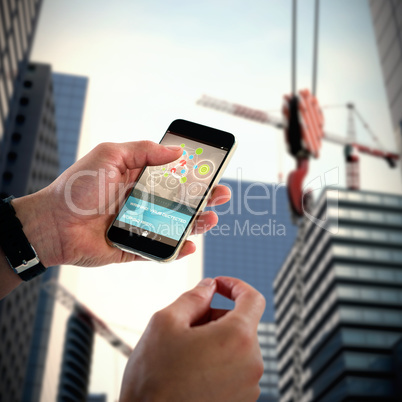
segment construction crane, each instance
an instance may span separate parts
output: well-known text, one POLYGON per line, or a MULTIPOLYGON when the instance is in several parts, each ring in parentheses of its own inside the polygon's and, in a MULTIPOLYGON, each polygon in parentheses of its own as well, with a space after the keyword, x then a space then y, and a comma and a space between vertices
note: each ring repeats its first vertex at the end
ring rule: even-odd
POLYGON ((129 357, 133 349, 118 336, 96 315, 86 306, 82 303, 71 293, 63 286, 55 280, 49 280, 42 285, 45 291, 68 309, 74 311, 78 311, 84 314, 91 322, 96 333, 103 337, 109 344, 118 350, 127 357, 129 357))
POLYGON ((200 105, 273 126, 284 130, 289 153, 296 159, 296 169, 289 174, 287 186, 290 203, 295 218, 303 216, 304 194, 302 190, 303 181, 308 171, 310 157, 318 158, 322 140, 328 141, 345 146, 345 154, 347 178, 347 187, 357 191, 360 187, 359 164, 359 153, 362 153, 385 159, 391 167, 395 167, 400 156, 396 153, 384 151, 378 140, 351 102, 345 106, 349 109, 348 122, 348 134, 347 138, 327 132, 323 130, 323 117, 321 109, 315 96, 317 89, 318 43, 319 21, 319 0, 315 0, 314 25, 312 88, 312 94, 307 90, 302 90, 297 93, 297 1, 293 0, 291 29, 292 33, 291 60, 291 95, 284 95, 283 119, 271 116, 267 112, 249 107, 204 95, 196 103, 200 105), (354 120, 356 116, 377 144, 377 149, 357 142, 354 127, 354 120))
MULTIPOLYGON (((350 189, 359 189, 359 160, 358 153, 361 153, 384 159, 391 167, 395 167, 397 162, 401 158, 399 154, 368 146, 357 142, 354 127, 354 116, 358 117, 362 124, 379 146, 379 142, 368 125, 363 119, 352 103, 345 105, 349 111, 348 120, 348 136, 346 137, 325 131, 322 131, 322 139, 329 142, 340 145, 345 146, 345 158, 347 165, 347 187, 350 189)), ((203 106, 268 125, 281 129, 287 130, 289 125, 289 111, 285 105, 284 109, 284 117, 281 118, 273 116, 262 110, 252 108, 235 103, 205 95, 203 95, 197 102, 198 105, 203 106)), ((297 185, 292 186, 288 186, 288 191, 296 190, 294 194, 289 194, 292 208, 296 215, 302 216, 301 184, 307 172, 307 167, 305 159, 298 159, 298 174, 293 175, 293 179, 297 181, 297 185)), ((292 149, 291 141, 287 135, 287 141, 289 152, 294 156, 299 155, 304 149, 292 149)), ((310 153, 313 157, 318 157, 319 145, 311 145, 305 153, 310 153)), ((300 99, 309 94, 305 91, 300 91, 300 99)))
MULTIPOLYGON (((281 129, 285 129, 287 125, 286 121, 282 118, 272 116, 265 111, 230 102, 210 96, 204 95, 195 103, 201 106, 213 109, 254 121, 281 129)), ((347 145, 352 144, 359 152, 381 158, 385 159, 389 164, 393 168, 400 157, 399 154, 382 150, 378 148, 375 148, 362 144, 350 140, 349 136, 345 137, 340 135, 324 131, 323 140, 340 145, 347 145)), ((342 106, 349 108, 355 113, 359 115, 353 104, 347 104, 342 106)), ((364 128, 368 128, 366 124, 364 128)))

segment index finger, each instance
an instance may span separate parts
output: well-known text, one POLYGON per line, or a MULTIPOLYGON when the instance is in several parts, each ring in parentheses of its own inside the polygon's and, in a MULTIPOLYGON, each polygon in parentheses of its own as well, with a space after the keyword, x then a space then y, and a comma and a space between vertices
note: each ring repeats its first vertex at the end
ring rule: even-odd
POLYGON ((227 277, 216 277, 215 279, 217 284, 217 292, 222 295, 234 301, 235 303, 234 309, 226 316, 235 315, 239 315, 244 319, 245 319, 252 325, 257 326, 265 309, 265 299, 263 295, 250 285, 243 281, 237 278, 227 277))

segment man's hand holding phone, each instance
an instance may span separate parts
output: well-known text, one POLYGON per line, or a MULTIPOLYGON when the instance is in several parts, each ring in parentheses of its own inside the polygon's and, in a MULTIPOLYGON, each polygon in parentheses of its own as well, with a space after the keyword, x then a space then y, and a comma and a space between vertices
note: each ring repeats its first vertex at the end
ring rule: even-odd
POLYGON ((125 251, 134 253, 145 258, 161 262, 173 261, 179 254, 188 236, 196 224, 196 220, 212 193, 213 188, 217 184, 236 148, 236 141, 233 134, 206 126, 184 120, 176 120, 171 123, 160 143, 167 146, 179 146, 181 150, 180 158, 171 163, 154 167, 148 167, 141 172, 132 190, 129 194, 122 208, 108 229, 107 238, 113 245, 125 251))
MULTIPOLYGON (((48 187, 36 193, 14 200, 13 204, 22 223, 28 238, 45 266, 64 264, 84 266, 94 266, 138 260, 142 258, 113 247, 106 241, 105 232, 118 211, 121 203, 144 167, 167 164, 179 158, 182 152, 181 147, 168 147, 148 141, 124 143, 102 143, 68 169, 48 187)), ((213 211, 207 211, 200 214, 193 229, 197 233, 202 233, 215 225, 219 219, 213 211)), ((230 191, 226 186, 217 185, 208 204, 217 205, 227 202, 230 198, 230 191)), ((193 253, 196 245, 187 240, 180 252, 180 257, 193 253)))

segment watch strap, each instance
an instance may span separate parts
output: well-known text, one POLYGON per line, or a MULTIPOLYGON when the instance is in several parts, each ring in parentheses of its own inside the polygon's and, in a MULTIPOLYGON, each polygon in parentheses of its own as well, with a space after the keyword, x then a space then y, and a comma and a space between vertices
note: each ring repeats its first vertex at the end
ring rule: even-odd
POLYGON ((16 215, 15 210, 11 204, 11 200, 15 197, 10 197, 4 200, 0 200, 0 245, 4 252, 6 258, 13 271, 17 273, 23 281, 28 281, 46 271, 46 269, 40 261, 38 256, 35 250, 28 240, 22 229, 23 227, 16 215))

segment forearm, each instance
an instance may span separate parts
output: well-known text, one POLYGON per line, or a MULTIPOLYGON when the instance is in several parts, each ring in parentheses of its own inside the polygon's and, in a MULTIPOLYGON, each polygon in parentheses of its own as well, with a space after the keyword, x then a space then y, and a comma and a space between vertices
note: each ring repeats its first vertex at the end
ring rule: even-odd
POLYGON ((24 197, 15 199, 11 202, 23 227, 23 230, 28 240, 35 249, 42 264, 47 267, 62 263, 61 258, 58 231, 53 212, 55 207, 52 204, 52 196, 49 192, 48 187, 38 192, 24 197))
MULTIPOLYGON (((46 267, 57 264, 60 258, 57 254, 58 247, 54 246, 57 239, 57 234, 55 230, 50 207, 46 202, 46 191, 15 199, 11 202, 16 212, 16 215, 22 224, 25 235, 30 243, 35 249, 42 264, 46 267)), ((3 250, 0 248, 0 299, 4 297, 19 285, 22 281, 18 275, 13 271, 7 260, 3 250)))

